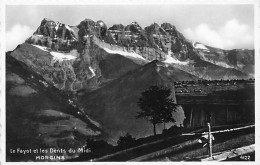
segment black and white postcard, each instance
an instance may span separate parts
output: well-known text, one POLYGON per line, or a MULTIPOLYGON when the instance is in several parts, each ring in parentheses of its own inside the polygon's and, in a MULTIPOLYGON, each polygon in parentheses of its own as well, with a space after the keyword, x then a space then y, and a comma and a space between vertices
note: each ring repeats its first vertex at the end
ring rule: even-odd
POLYGON ((143 0, 81 1, 77 0, 61 1, 42 1, 2 0, 1 7, 1 164, 19 162, 54 162, 67 163, 76 162, 93 164, 97 162, 109 163, 114 162, 166 162, 170 163, 205 162, 230 162, 259 163, 259 100, 258 93, 260 88, 257 84, 260 75, 258 67, 259 63, 259 0, 225 1, 154 1, 143 0))

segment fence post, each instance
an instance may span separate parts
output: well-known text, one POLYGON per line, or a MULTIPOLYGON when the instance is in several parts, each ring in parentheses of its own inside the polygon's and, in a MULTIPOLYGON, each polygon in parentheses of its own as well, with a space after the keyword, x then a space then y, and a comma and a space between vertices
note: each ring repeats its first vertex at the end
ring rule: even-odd
POLYGON ((212 137, 211 132, 211 126, 209 122, 207 123, 208 129, 208 152, 210 159, 212 156, 212 138, 211 135, 212 137))

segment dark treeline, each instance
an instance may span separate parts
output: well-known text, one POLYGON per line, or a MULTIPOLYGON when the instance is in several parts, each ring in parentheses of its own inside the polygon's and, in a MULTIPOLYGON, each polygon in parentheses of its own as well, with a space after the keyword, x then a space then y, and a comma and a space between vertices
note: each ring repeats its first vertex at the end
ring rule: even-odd
POLYGON ((226 80, 220 79, 222 80, 206 80, 190 81, 179 81, 175 82, 175 85, 188 84, 205 84, 220 83, 227 83, 225 84, 230 83, 250 83, 255 82, 255 79, 251 78, 249 79, 238 79, 226 80))

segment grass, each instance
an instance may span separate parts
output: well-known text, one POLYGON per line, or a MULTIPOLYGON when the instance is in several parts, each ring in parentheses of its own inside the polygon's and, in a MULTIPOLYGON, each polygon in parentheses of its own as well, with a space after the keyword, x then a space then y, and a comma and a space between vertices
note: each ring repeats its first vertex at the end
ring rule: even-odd
MULTIPOLYGON (((219 142, 214 144, 213 147, 213 153, 215 153, 233 149, 236 148, 252 144, 256 143, 255 142, 255 135, 254 133, 250 133, 250 134, 234 137, 231 139, 227 140, 223 142, 219 142)), ((203 147, 201 146, 198 148, 194 148, 191 150, 187 150, 180 153, 178 153, 170 155, 165 155, 165 156, 160 158, 156 158, 149 161, 184 161, 182 160, 190 161, 194 161, 198 160, 198 157, 201 157, 207 155, 207 147, 203 147)))

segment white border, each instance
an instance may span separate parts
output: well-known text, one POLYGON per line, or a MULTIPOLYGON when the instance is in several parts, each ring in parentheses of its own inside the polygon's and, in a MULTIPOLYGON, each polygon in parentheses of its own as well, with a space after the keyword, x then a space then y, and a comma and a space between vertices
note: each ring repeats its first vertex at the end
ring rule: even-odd
MULTIPOLYGON (((259 112, 260 106, 260 102, 256 102, 260 99, 259 91, 260 92, 259 80, 260 82, 260 70, 259 65, 260 55, 259 57, 260 48, 259 44, 260 38, 260 32, 259 34, 260 26, 260 11, 259 13, 260 5, 259 0, 84 0, 86 1, 78 0, 4 0, 0 1, 0 16, 1 26, 0 39, 1 41, 0 54, 1 52, 0 61, 0 107, 1 111, 0 116, 0 130, 1 128, 0 137, 1 142, 0 145, 0 164, 24 164, 26 163, 17 163, 5 162, 6 158, 5 147, 5 9, 6 5, 104 5, 108 4, 119 5, 142 5, 173 4, 199 4, 197 5, 206 4, 245 4, 250 4, 254 5, 255 12, 254 17, 255 15, 255 77, 256 81, 255 92, 255 107, 256 141, 256 162, 228 162, 230 164, 260 164, 260 146, 259 142, 260 138, 260 116, 259 112)), ((73 164, 122 164, 122 162, 115 162, 111 163, 105 162, 73 162, 73 164)), ((168 165, 177 164, 201 164, 201 162, 165 162, 163 164, 168 165)), ((124 162, 124 164, 148 164, 148 163, 135 162, 135 163, 124 162)), ((216 164, 216 162, 208 162, 202 164, 216 164)), ((72 164, 72 162, 62 162, 62 164, 72 164)), ((158 164, 157 162, 149 162, 149 164, 158 164)), ((45 162, 37 162, 37 164, 45 164, 45 162)), ((25 162, 31 164, 35 164, 35 162, 25 162)), ((217 164, 223 164, 228 163, 226 162, 222 162, 217 164)), ((47 163, 50 164, 61 164, 59 163, 47 163)))
POLYGON ((1 25, 0 30, 1 41, 0 52, 0 113, 1 111, 0 116, 0 147, 1 145, 0 152, 0 164, 6 160, 4 159, 6 154, 5 149, 5 109, 5 69, 5 46, 6 48, 5 39, 5 7, 6 6, 2 5, 0 7, 0 17, 1 15, 0 22, 1 25))
MULTIPOLYGON (((260 60, 260 22, 260 3, 258 0, 257 3, 255 5, 255 36, 254 34, 255 38, 255 127, 256 125, 255 130, 256 150, 255 155, 260 155, 260 129, 260 111, 259 113, 260 106, 260 102, 258 101, 260 97, 260 84, 259 79, 260 81, 260 68, 259 64, 260 60)), ((259 165, 260 164, 260 156, 256 157, 256 161, 259 165)))
POLYGON ((198 5, 205 4, 253 4, 257 4, 259 0, 108 0, 59 0, 2 0, 4 5, 105 5, 107 4, 112 5, 110 4, 117 5, 150 5, 155 4, 153 5, 160 4, 200 4, 198 5))

